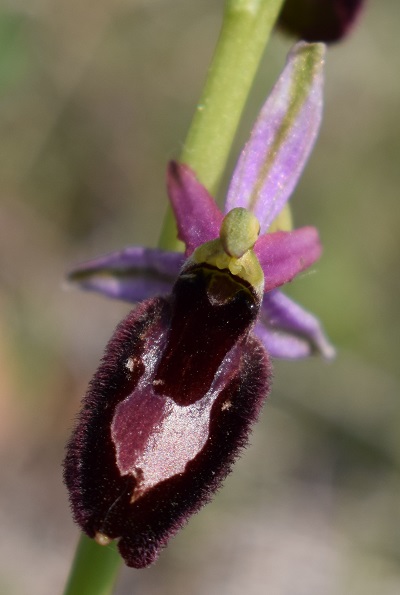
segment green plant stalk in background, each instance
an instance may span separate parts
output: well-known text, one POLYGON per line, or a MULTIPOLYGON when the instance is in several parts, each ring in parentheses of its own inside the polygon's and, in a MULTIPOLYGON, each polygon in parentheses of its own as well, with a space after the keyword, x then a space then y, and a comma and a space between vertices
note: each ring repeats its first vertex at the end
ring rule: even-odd
POLYGON ((121 563, 121 558, 114 544, 107 546, 101 546, 84 534, 82 534, 78 545, 68 581, 65 591, 65 595, 108 595, 112 593, 121 563))
MULTIPOLYGON (((221 32, 207 77, 203 93, 195 113, 180 159, 195 171, 199 179, 213 195, 215 195, 226 165, 230 150, 240 119, 247 98, 265 47, 278 16, 283 0, 226 0, 221 32)), ((80 539, 64 595, 111 595, 121 562, 121 559, 114 545, 101 546, 83 534, 80 539)), ((182 249, 182 244, 176 239, 176 225, 170 208, 165 219, 158 247, 170 250, 182 249)))

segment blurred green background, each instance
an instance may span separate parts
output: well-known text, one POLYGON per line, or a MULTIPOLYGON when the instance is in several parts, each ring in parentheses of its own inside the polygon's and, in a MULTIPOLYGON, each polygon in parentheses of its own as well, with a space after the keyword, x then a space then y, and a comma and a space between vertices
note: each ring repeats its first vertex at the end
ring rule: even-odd
MULTIPOLYGON (((220 25, 223 0, 9 0, 0 6, 0 453, 2 474, 0 488, 0 592, 9 595, 54 595, 62 591, 78 536, 70 516, 60 468, 64 446, 84 392, 112 330, 130 306, 65 289, 62 277, 71 265, 130 243, 156 245, 166 204, 164 175, 167 159, 178 156, 201 89, 220 25)), ((319 227, 325 250, 321 261, 287 290, 322 319, 339 355, 331 365, 318 359, 293 363, 276 361, 274 390, 248 448, 218 496, 175 538, 154 567, 144 571, 123 570, 117 594, 262 595, 394 595, 400 593, 400 374, 399 370, 400 166, 399 2, 370 2, 351 38, 328 53, 325 118, 318 144, 292 201, 296 225, 310 224, 319 227)), ((232 155, 230 171, 256 115, 284 62, 291 40, 277 33, 269 46, 253 90, 232 155)))

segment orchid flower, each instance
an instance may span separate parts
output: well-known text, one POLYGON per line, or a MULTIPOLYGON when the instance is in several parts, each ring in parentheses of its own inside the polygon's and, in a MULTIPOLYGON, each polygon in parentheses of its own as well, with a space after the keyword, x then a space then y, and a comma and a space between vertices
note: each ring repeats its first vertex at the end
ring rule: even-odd
POLYGON ((186 244, 186 255, 135 246, 76 268, 71 277, 79 286, 113 297, 141 303, 117 327, 83 401, 83 407, 67 450, 64 472, 75 519, 85 533, 104 546, 117 538, 119 550, 127 565, 139 568, 151 565, 170 538, 218 489, 246 441, 271 387, 271 366, 268 353, 280 357, 299 357, 318 351, 328 358, 334 353, 317 320, 277 290, 315 262, 322 252, 317 232, 313 227, 268 233, 269 228, 281 211, 294 188, 316 139, 322 112, 323 46, 300 43, 295 47, 282 74, 262 110, 238 163, 227 194, 224 215, 188 166, 173 161, 168 168, 167 185, 178 228, 178 236, 186 244))

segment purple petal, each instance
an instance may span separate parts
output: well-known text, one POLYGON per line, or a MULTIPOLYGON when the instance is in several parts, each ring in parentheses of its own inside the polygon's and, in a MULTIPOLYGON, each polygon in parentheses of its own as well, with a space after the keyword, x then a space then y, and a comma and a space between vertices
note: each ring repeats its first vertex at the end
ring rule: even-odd
POLYGON ((265 279, 265 291, 267 292, 290 281, 299 273, 306 269, 320 257, 321 253, 321 247, 317 230, 313 227, 304 227, 290 232, 274 232, 260 237, 257 242, 254 249, 264 273, 265 279))
POLYGON ((320 124, 322 113, 323 64, 324 48, 323 44, 314 44, 298 43, 289 55, 287 65, 262 109, 254 127, 251 136, 240 157, 229 188, 226 204, 226 211, 239 206, 252 210, 259 220, 262 233, 266 231, 281 210, 291 194, 302 172, 316 139, 320 124))
POLYGON ((282 28, 304 40, 310 41, 316 41, 333 42, 338 41, 350 31, 365 1, 363 0, 286 0, 283 7, 279 20, 279 24, 282 28))
POLYGON ((178 236, 186 245, 186 254, 189 255, 197 247, 203 243, 218 238, 223 216, 212 197, 203 185, 198 181, 194 172, 186 165, 175 162, 170 162, 167 173, 167 184, 168 192, 177 222, 178 236))
POLYGON ((279 291, 272 291, 264 295, 259 321, 255 328, 255 333, 265 346, 272 357, 292 359, 306 357, 315 353, 319 353, 327 359, 332 359, 335 355, 335 350, 328 340, 317 318, 279 291))
POLYGON ((255 326, 254 332, 264 345, 271 357, 281 359, 302 359, 311 355, 312 351, 309 342, 305 339, 290 334, 289 332, 280 330, 273 330, 260 323, 255 326))
POLYGON ((70 272, 68 277, 69 281, 83 289, 100 293, 110 298, 119 299, 130 302, 137 302, 158 295, 169 293, 174 282, 185 259, 183 254, 142 247, 127 248, 84 263, 70 272))

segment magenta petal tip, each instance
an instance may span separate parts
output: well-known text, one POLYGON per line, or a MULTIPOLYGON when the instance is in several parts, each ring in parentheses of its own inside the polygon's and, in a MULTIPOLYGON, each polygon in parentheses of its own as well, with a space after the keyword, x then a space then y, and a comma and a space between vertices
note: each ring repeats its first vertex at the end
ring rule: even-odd
POLYGON ((176 218, 178 229, 178 238, 185 243, 188 256, 198 245, 217 238, 223 217, 214 200, 207 190, 197 179, 196 175, 190 167, 172 160, 167 167, 167 188, 173 210, 176 218))

